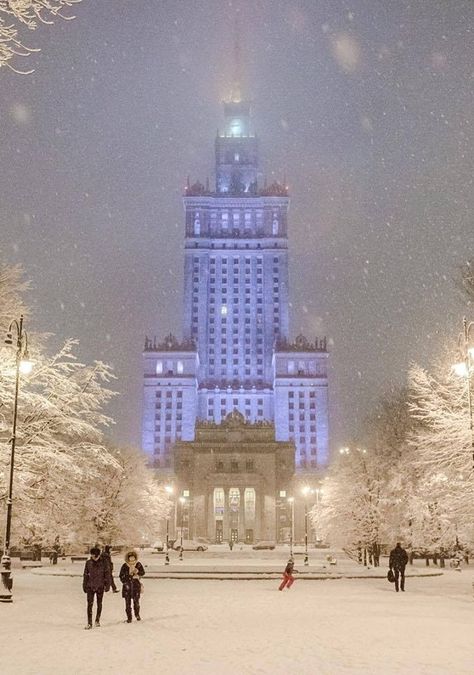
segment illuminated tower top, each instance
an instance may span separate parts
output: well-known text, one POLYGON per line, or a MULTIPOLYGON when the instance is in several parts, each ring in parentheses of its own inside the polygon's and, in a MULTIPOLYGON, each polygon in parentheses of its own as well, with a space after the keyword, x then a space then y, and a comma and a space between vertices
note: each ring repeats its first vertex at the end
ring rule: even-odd
POLYGON ((257 194, 258 151, 256 135, 252 134, 250 119, 251 109, 250 102, 242 99, 241 86, 240 46, 238 39, 238 29, 236 25, 234 49, 234 73, 230 98, 224 102, 224 130, 222 134, 218 132, 215 145, 216 157, 216 193, 226 196, 246 195, 248 196, 257 194))
POLYGON ((255 195, 257 191, 258 159, 258 145, 256 136, 252 133, 250 123, 250 101, 236 101, 232 100, 224 103, 224 109, 225 125, 223 133, 218 132, 215 145, 216 159, 216 193, 231 196, 242 195, 255 195))

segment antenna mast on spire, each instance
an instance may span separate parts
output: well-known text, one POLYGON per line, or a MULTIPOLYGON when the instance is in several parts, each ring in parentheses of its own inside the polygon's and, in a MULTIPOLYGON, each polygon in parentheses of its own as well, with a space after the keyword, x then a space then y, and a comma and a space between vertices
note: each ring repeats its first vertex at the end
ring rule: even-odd
POLYGON ((236 103, 241 102, 242 98, 241 85, 241 59, 240 38, 238 13, 235 18, 234 27, 234 59, 233 68, 234 68, 231 92, 231 101, 236 103))

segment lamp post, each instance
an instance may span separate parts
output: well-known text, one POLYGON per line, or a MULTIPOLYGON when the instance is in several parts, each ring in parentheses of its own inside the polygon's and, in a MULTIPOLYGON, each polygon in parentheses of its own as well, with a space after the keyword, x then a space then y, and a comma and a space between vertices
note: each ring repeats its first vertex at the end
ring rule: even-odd
POLYGON ((308 516, 307 497, 311 490, 309 486, 302 487, 302 492, 304 496, 304 514, 305 536, 304 535, 305 543, 305 547, 304 564, 306 567, 309 563, 308 548, 308 516))
POLYGON ((471 388, 471 382, 474 369, 474 347, 469 344, 471 331, 474 326, 474 321, 468 322, 465 316, 463 319, 463 330, 459 336, 458 345, 462 357, 462 361, 454 365, 454 372, 458 375, 466 378, 467 388, 467 395, 471 443, 471 455, 474 467, 474 429, 473 406, 473 396, 471 388))
MULTIPOLYGON (((319 519, 319 512, 320 498, 322 494, 322 489, 318 487, 314 489, 314 493, 316 494, 316 504, 318 517, 319 519)), ((319 543, 318 534, 315 526, 315 533, 316 543, 319 543)))
POLYGON ((179 560, 182 561, 183 559, 183 538, 184 516, 184 507, 186 503, 186 499, 183 495, 179 499, 181 506, 180 530, 180 545, 179 560))
MULTIPOLYGON (((165 565, 169 565, 170 560, 169 559, 169 513, 167 514, 166 523, 166 546, 165 565)), ((173 487, 170 485, 166 485, 165 490, 168 495, 169 496, 173 494, 173 487)))
POLYGON ((288 502, 291 506, 291 517, 290 538, 290 556, 292 559, 293 555, 294 533, 294 497, 289 497, 287 500, 288 502))
POLYGON ((23 330, 23 314, 19 320, 11 321, 5 340, 5 344, 15 346, 16 350, 15 384, 12 428, 10 461, 7 500, 6 523, 3 554, 1 564, 2 587, 0 591, 0 602, 12 602, 12 593, 13 581, 11 574, 10 544, 13 497, 13 484, 17 421, 20 374, 29 374, 34 364, 29 360, 27 332, 23 330))

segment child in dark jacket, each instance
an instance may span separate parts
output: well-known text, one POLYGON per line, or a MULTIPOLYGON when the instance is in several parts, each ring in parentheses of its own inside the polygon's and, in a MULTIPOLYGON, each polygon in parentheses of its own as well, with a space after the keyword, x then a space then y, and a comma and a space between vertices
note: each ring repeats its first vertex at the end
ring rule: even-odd
POLYGON ((96 611, 95 626, 99 628, 102 609, 103 594, 109 590, 110 586, 110 576, 108 567, 101 555, 101 551, 97 546, 90 549, 91 558, 86 561, 83 576, 83 590, 87 595, 87 622, 86 629, 92 629, 92 618, 94 599, 96 597, 97 606, 96 611))
POLYGON ((289 589, 292 585, 294 581, 294 575, 293 577, 294 567, 294 562, 292 558, 290 558, 285 568, 282 581, 278 589, 281 591, 286 587, 289 589))

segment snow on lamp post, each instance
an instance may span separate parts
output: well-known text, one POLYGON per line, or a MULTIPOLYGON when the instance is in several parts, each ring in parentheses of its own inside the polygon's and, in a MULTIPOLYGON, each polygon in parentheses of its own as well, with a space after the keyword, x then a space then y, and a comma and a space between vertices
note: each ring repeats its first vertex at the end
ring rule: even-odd
POLYGON ((290 537, 290 557, 293 557, 294 532, 294 497, 289 497, 287 500, 291 507, 291 516, 290 537))
POLYGON ((5 344, 15 346, 16 350, 15 382, 12 433, 10 440, 11 446, 7 500, 6 522, 3 553, 1 564, 2 588, 0 588, 0 602, 12 602, 13 596, 12 592, 13 582, 11 575, 10 540, 11 536, 12 509, 13 501, 13 483, 16 442, 17 421, 20 374, 29 374, 33 367, 33 362, 29 359, 28 350, 28 340, 27 333, 23 329, 23 314, 19 320, 11 321, 5 340, 5 344))
POLYGON ((184 511, 186 502, 186 498, 182 495, 179 499, 181 506, 180 530, 180 545, 179 560, 182 561, 183 559, 183 538, 184 516, 184 511))
POLYGON ((454 365, 453 369, 456 375, 466 378, 467 399, 468 405, 472 461, 474 467, 474 428, 473 405, 473 396, 471 386, 472 377, 474 372, 474 346, 470 346, 470 333, 474 326, 474 321, 468 322, 465 316, 463 318, 463 330, 459 336, 458 345, 462 361, 454 365))
MULTIPOLYGON (((165 565, 169 565, 170 560, 169 559, 169 513, 167 514, 166 523, 166 546, 165 565)), ((169 498, 173 493, 173 487, 170 485, 166 485, 165 490, 169 498)))
POLYGON ((307 497, 311 490, 309 486, 304 486, 302 489, 302 493, 304 497, 304 517, 305 533, 304 537, 305 543, 305 547, 304 564, 306 567, 309 563, 308 548, 308 510, 307 497))
MULTIPOLYGON (((316 498, 317 516, 319 519, 319 512, 320 500, 323 492, 322 488, 319 487, 314 489, 314 493, 316 494, 316 498)), ((317 544, 320 540, 318 538, 318 534, 315 526, 315 533, 316 542, 317 544)))

